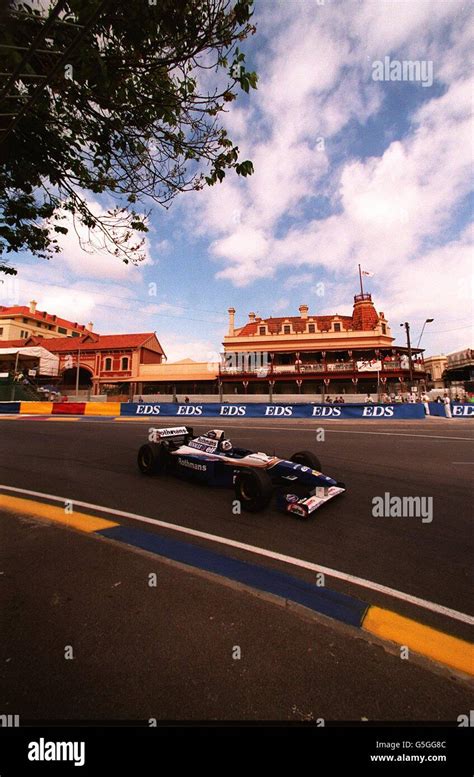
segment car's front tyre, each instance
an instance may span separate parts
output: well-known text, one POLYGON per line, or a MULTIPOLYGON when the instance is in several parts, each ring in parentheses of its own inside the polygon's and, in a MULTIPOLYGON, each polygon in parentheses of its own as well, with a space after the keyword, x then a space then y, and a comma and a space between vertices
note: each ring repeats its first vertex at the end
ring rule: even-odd
POLYGON ((322 471, 321 463, 318 457, 311 451, 301 451, 294 454, 291 457, 290 461, 320 472, 322 471))
POLYGON ((271 479, 267 472, 254 469, 240 470, 235 477, 235 493, 236 497, 240 502, 243 510, 250 512, 258 512, 264 509, 269 503, 273 494, 273 487, 271 479))
POLYGON ((149 475, 160 474, 164 471, 166 464, 167 456, 166 452, 161 443, 148 443, 141 446, 138 452, 137 459, 138 466, 142 474, 149 475))

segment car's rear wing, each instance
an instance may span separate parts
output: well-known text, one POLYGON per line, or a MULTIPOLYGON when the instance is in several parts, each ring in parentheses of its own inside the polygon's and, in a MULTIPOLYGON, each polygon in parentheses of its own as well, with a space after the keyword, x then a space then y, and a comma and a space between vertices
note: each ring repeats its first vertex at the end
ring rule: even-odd
POLYGON ((158 442, 164 439, 172 439, 177 442, 183 442, 193 436, 193 431, 190 427, 182 426, 177 427, 159 428, 150 428, 148 438, 150 442, 158 442))

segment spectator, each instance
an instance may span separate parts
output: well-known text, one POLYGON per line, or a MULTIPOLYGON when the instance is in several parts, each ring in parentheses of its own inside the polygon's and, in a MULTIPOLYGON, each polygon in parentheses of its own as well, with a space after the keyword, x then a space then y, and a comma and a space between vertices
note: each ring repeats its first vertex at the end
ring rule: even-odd
POLYGON ((328 395, 325 400, 326 403, 331 404, 332 404, 332 400, 330 396, 328 395))
POLYGON ((138 403, 143 403, 144 401, 142 396, 140 395, 138 398, 138 403))
POLYGON ((187 396, 185 396, 184 399, 184 403, 189 403, 190 401, 189 397, 187 396))
POLYGON ((367 393, 365 400, 366 405, 367 404, 369 403, 373 404, 373 400, 370 394, 371 393, 367 393))
POLYGON ((454 402, 458 402, 457 403, 461 402, 461 400, 458 394, 456 394, 454 400, 454 402))
POLYGON ((428 417, 430 415, 429 402, 429 396, 425 390, 421 396, 421 400, 423 403, 425 411, 425 413, 428 417))
POLYGON ((339 397, 339 401, 341 404, 345 403, 345 400, 343 396, 342 395, 339 397))
POLYGON ((447 418, 452 418, 451 407, 451 401, 449 396, 447 392, 445 392, 443 399, 443 401, 445 409, 445 414, 447 418))

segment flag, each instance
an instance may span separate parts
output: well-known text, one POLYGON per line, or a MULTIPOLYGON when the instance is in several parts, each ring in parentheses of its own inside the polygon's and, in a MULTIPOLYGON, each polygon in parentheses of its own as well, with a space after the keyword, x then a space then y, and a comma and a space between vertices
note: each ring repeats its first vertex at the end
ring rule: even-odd
POLYGON ((374 273, 369 271, 363 270, 362 269, 361 274, 368 277, 373 277, 374 273))

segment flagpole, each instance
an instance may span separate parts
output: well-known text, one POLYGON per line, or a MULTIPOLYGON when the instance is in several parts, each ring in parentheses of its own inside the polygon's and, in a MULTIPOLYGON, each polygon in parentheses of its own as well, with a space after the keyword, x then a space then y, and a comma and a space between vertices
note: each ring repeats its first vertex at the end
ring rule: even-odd
POLYGON ((361 266, 362 265, 358 264, 359 275, 360 281, 361 295, 363 296, 364 293, 363 288, 362 275, 361 270, 361 266))

